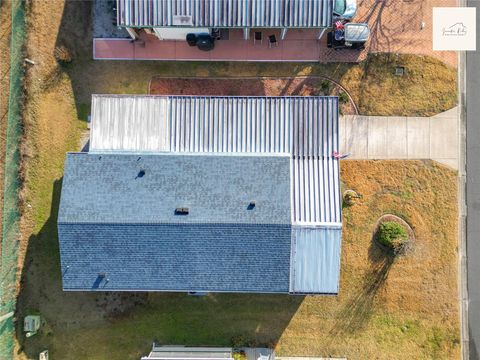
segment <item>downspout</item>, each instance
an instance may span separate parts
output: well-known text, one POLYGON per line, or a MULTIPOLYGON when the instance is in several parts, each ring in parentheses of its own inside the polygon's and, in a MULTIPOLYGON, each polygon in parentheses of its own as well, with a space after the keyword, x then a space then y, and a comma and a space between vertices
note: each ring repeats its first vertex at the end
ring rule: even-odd
POLYGON ((247 27, 243 28, 244 41, 245 40, 249 40, 250 36, 250 28, 247 27))

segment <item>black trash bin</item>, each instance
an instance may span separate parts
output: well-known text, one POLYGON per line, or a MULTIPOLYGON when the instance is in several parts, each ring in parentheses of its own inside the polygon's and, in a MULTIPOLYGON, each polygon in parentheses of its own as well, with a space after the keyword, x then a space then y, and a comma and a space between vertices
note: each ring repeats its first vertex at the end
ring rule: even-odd
POLYGON ((186 35, 186 40, 190 47, 191 46, 196 46, 197 42, 197 38, 196 34, 190 33, 186 35))
POLYGON ((212 37, 208 34, 201 34, 197 36, 197 40, 196 44, 199 49, 203 51, 209 51, 213 49, 214 47, 214 38, 212 37))

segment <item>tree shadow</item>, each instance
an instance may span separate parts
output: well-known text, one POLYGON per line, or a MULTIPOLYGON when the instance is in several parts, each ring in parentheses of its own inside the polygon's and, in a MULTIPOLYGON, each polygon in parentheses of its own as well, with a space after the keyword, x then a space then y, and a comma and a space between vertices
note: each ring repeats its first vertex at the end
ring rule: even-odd
POLYGON ((375 311, 375 301, 378 293, 384 285, 388 277, 389 272, 394 262, 394 257, 387 254, 377 246, 372 239, 368 254, 371 265, 364 275, 361 287, 351 295, 345 306, 339 311, 338 320, 334 325, 330 332, 330 336, 333 340, 339 336, 352 334, 362 330, 368 323, 375 311))
MULTIPOLYGON (((425 4, 425 0, 382 0, 378 1, 372 0, 360 0, 358 4, 358 8, 365 8, 369 10, 359 16, 356 22, 364 22, 369 24, 371 32, 371 36, 369 42, 369 48, 384 52, 395 52, 419 42, 414 37, 408 40, 401 36, 406 30, 410 30, 414 24, 418 19, 413 19, 423 14, 425 4)), ((418 26, 420 29, 420 21, 418 21, 418 26)))

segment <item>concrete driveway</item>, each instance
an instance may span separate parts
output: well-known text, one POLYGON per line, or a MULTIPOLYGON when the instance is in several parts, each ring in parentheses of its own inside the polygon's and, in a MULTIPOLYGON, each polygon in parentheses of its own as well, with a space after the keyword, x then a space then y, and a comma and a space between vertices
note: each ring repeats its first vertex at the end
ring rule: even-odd
POLYGON ((350 159, 432 159, 458 170, 458 107, 431 117, 390 117, 353 115, 341 116, 340 121, 340 148, 342 153, 350 153, 350 159))

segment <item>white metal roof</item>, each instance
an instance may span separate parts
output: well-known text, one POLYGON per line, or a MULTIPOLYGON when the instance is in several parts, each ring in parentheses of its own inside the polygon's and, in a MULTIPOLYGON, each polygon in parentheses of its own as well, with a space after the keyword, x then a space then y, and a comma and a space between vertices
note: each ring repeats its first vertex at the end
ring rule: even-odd
POLYGON ((233 360, 232 352, 233 352, 232 348, 198 347, 172 346, 158 346, 154 344, 150 353, 147 357, 142 357, 141 360, 179 360, 183 359, 200 360, 233 360))
POLYGON ((295 28, 318 28, 331 26, 332 18, 333 0, 200 0, 117 0, 117 22, 119 26, 134 27, 157 27, 180 26, 205 27, 246 27, 295 28))
POLYGON ((287 153, 291 155, 292 179, 292 225, 341 225, 341 208, 339 170, 339 161, 332 154, 339 151, 338 134, 338 99, 334 97, 214 97, 166 96, 93 95, 90 152, 124 152, 143 153, 147 152, 230 153, 287 153))

